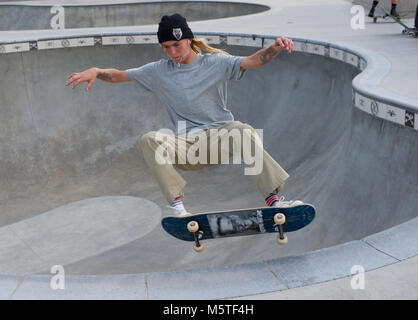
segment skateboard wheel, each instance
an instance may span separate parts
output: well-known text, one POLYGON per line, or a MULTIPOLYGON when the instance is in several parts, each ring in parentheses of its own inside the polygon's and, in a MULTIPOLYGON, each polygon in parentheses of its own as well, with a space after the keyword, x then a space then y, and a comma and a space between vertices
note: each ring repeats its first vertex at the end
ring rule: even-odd
POLYGON ((198 246, 194 245, 193 248, 195 252, 202 252, 204 250, 204 246, 201 242, 200 246, 198 246))
POLYGON ((280 236, 278 236, 277 241, 279 245, 283 245, 288 243, 288 239, 286 234, 284 234, 283 237, 283 239, 280 238, 280 236))
POLYGON ((277 225, 281 225, 285 223, 286 219, 285 215, 281 213, 276 213, 274 217, 274 221, 277 225))
POLYGON ((190 221, 187 225, 187 227, 188 231, 193 233, 198 231, 199 227, 199 224, 195 221, 190 221))

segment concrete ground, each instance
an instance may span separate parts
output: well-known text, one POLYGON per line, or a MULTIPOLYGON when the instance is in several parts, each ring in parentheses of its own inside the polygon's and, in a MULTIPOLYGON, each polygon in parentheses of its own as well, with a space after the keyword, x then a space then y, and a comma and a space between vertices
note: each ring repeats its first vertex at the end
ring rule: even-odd
POLYGON ((318 299, 331 300, 368 300, 385 299, 396 300, 401 299, 410 300, 414 300, 418 299, 418 284, 415 280, 418 267, 418 256, 402 261, 393 265, 367 272, 364 275, 364 286, 355 286, 357 279, 352 276, 346 277, 336 280, 324 282, 317 284, 264 294, 239 297, 239 299, 264 300, 285 300, 289 299, 294 300, 314 300, 318 299))
MULTIPOLYGON (((189 244, 175 241, 161 230, 158 219, 170 213, 135 144, 144 132, 167 124, 165 114, 151 95, 133 91, 134 84, 109 86, 99 82, 87 96, 80 90, 72 92, 61 85, 68 73, 92 66, 134 67, 163 56, 155 45, 144 45, 137 50, 121 46, 73 48, 5 55, 0 65, 8 80, 1 80, 2 118, 9 120, 2 123, 2 181, 0 212, 0 268, 2 285, 0 295, 4 299, 73 299, 81 298, 172 299, 181 298, 224 299, 228 298, 273 299, 416 299, 418 294, 417 259, 418 237, 417 208, 417 131, 365 109, 362 103, 373 98, 390 110, 390 106, 418 115, 418 94, 416 90, 418 67, 415 57, 418 47, 417 39, 401 34, 402 27, 389 21, 374 24, 366 17, 364 29, 353 30, 350 25, 352 4, 348 1, 322 0, 272 1, 252 1, 270 6, 271 10, 253 15, 191 22, 194 33, 234 33, 273 36, 283 35, 342 50, 352 50, 367 60, 367 69, 363 71, 336 60, 303 52, 302 46, 291 55, 283 55, 267 68, 248 73, 242 81, 230 85, 229 100, 236 119, 265 130, 264 142, 270 153, 292 174, 284 195, 314 203, 318 210, 318 217, 305 231, 289 235, 290 244, 278 250, 273 237, 252 237, 208 242, 204 255, 196 255, 189 244), (64 265, 68 279, 65 292, 51 291, 49 270, 54 263, 64 265), (365 288, 356 290, 351 285, 356 276, 353 265, 364 269, 365 288), (17 88, 25 87, 23 96, 17 88)), ((249 207, 264 204, 252 182, 239 173, 242 168, 220 168, 182 173, 191 186, 185 204, 191 212, 249 207)), ((0 42, 124 32, 156 32, 156 25, 124 27, 0 32, 0 42)), ((226 45, 231 54, 244 55, 252 53, 257 47, 226 45)), ((413 18, 404 22, 412 26, 413 18)))

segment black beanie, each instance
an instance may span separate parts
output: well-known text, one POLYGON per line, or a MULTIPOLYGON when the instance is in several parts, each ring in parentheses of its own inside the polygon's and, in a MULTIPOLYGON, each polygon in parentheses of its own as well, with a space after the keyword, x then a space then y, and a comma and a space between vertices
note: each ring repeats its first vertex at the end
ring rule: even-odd
POLYGON ((157 33, 159 44, 166 41, 188 39, 194 38, 193 33, 189 27, 185 18, 179 14, 177 13, 170 16, 165 15, 161 18, 161 22, 159 24, 158 33, 157 33))

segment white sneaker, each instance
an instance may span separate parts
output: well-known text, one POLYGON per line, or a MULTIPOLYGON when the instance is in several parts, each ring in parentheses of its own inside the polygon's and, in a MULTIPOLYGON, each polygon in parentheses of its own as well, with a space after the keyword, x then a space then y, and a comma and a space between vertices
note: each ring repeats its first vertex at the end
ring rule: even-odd
POLYGON ((190 215, 191 214, 187 212, 184 208, 179 210, 175 208, 171 207, 173 210, 173 212, 174 216, 179 217, 190 215))
POLYGON ((172 209, 173 211, 173 215, 177 217, 180 217, 189 215, 191 214, 187 212, 183 205, 178 206, 174 207, 169 205, 167 207, 172 209))
POLYGON ((179 217, 190 215, 190 213, 188 213, 184 207, 183 201, 180 199, 174 201, 173 202, 170 206, 169 204, 169 206, 173 211, 174 216, 179 217))
POLYGON ((293 200, 285 201, 284 198, 285 200, 284 196, 281 196, 278 201, 274 201, 276 202, 271 206, 273 207, 288 208, 304 204, 302 201, 298 200, 293 200))

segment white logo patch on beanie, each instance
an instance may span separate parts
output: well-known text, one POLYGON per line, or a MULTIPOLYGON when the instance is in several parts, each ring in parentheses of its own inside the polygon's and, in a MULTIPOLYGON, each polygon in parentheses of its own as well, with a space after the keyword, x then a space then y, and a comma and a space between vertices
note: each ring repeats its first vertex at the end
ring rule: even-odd
POLYGON ((180 40, 182 36, 182 32, 181 28, 173 28, 173 32, 172 33, 174 37, 178 40, 180 40))

